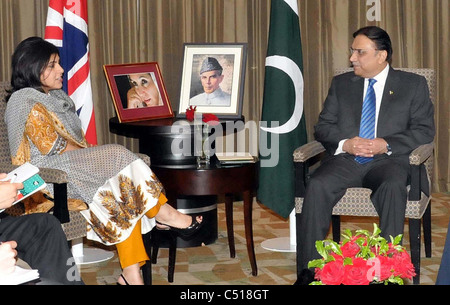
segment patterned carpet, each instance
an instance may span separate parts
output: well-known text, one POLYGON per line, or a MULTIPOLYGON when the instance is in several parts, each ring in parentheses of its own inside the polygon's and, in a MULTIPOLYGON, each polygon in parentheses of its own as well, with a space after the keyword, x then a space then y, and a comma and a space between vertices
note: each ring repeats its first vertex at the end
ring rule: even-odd
MULTIPOLYGON (((254 203, 253 220, 254 240, 258 271, 258 276, 252 276, 246 248, 242 207, 242 201, 234 204, 234 222, 236 253, 236 258, 230 258, 227 240, 224 207, 223 203, 218 205, 218 239, 215 243, 205 246, 190 248, 179 248, 177 251, 174 283, 167 282, 168 262, 168 249, 160 249, 157 263, 152 266, 153 285, 292 285, 296 279, 296 268, 295 253, 289 252, 275 252, 267 250, 261 247, 261 242, 272 238, 289 236, 289 223, 258 203, 254 203)), ((437 193, 433 194, 432 205, 432 258, 427 258, 422 253, 421 264, 421 285, 434 285, 439 267, 448 226, 450 211, 450 194, 437 193)), ((114 285, 121 272, 116 253, 110 261, 102 263, 82 266, 81 271, 82 277, 87 285, 114 285)), ((361 228, 371 230, 376 218, 368 218, 342 217, 342 228, 348 228, 354 230, 361 228)), ((408 227, 406 222, 404 244, 408 249, 408 227)), ((114 248, 106 248, 110 250, 115 253, 114 248)))

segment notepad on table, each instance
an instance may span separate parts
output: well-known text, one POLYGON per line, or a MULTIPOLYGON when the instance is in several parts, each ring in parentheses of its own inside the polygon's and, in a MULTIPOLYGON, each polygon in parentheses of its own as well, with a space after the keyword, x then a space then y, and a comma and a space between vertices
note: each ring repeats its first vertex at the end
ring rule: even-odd
POLYGON ((227 153, 223 153, 225 154, 216 154, 217 157, 221 164, 229 164, 248 163, 254 163, 255 161, 255 157, 254 157, 249 153, 231 153, 233 154, 227 153))

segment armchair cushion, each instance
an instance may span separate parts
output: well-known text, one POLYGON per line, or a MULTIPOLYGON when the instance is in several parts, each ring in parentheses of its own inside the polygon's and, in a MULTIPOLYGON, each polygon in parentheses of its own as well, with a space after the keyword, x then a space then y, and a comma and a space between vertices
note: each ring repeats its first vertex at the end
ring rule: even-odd
MULTIPOLYGON (((370 199, 371 190, 364 188, 348 188, 341 200, 337 203, 333 209, 333 215, 368 216, 377 217, 378 215, 370 199)), ((428 183, 431 181, 430 174, 433 167, 433 158, 431 158, 434 148, 434 143, 430 143, 421 146, 416 149, 410 154, 409 158, 411 166, 418 166, 425 164, 428 183)), ((293 154, 294 163, 303 163, 304 166, 309 167, 308 162, 326 151, 321 143, 317 141, 312 141, 296 149, 293 154)), ((406 218, 421 219, 427 207, 431 196, 421 191, 417 200, 408 200, 405 215, 406 218)), ((303 202, 302 194, 297 194, 295 201, 295 207, 296 213, 301 213, 303 202)), ((305 184, 307 179, 306 175, 299 173, 296 178, 301 180, 301 184, 305 184)), ((410 193, 411 185, 408 185, 408 193, 410 193)), ((419 184, 414 187, 420 188, 420 182, 419 184)))

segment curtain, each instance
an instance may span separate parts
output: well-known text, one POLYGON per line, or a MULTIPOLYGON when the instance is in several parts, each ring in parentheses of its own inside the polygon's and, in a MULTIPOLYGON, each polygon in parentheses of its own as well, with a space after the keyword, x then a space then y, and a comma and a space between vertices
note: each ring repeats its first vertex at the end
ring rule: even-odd
POLYGON ((47 13, 47 5, 45 1, 27 0, 0 0, 0 70, 0 80, 9 80, 11 60, 10 59, 16 45, 23 39, 30 36, 40 36, 43 34, 42 30, 45 26, 45 19, 43 19, 43 15, 47 13))
MULTIPOLYGON (((103 65, 155 61, 159 63, 173 110, 178 111, 182 69, 183 43, 248 43, 248 49, 243 114, 247 120, 259 121, 261 113, 264 78, 264 70, 270 12, 270 0, 88 0, 91 61, 91 75, 99 144, 110 143, 120 143, 135 151, 139 150, 137 140, 115 135, 109 132, 109 118, 116 116, 103 71, 103 65)), ((352 33, 362 26, 377 25, 383 28, 390 34, 394 47, 393 67, 432 68, 437 70, 438 84, 436 111, 436 162, 440 166, 435 166, 434 191, 449 191, 450 183, 449 141, 450 137, 449 103, 450 93, 450 69, 448 51, 450 45, 449 22, 450 0, 298 0, 300 17, 304 65, 305 90, 304 95, 308 138, 313 139, 312 131, 327 93, 334 70, 349 65, 349 47, 353 41, 352 33), (367 13, 378 4, 380 9, 378 19, 370 22, 367 13)), ((23 39, 31 35, 44 36, 48 0, 0 0, 0 45, 0 80, 10 80, 10 57, 16 45, 23 39)))

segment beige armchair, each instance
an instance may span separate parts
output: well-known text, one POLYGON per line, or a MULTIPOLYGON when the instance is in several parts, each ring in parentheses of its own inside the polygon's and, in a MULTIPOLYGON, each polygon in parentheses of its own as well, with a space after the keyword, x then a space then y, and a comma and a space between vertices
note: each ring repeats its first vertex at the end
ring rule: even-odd
MULTIPOLYGON (((408 220, 409 224, 409 235, 410 249, 412 261, 415 267, 416 275, 413 280, 414 284, 420 284, 421 226, 421 219, 423 224, 425 251, 426 257, 431 257, 431 204, 430 206, 431 194, 428 196, 421 191, 420 180, 420 168, 421 164, 425 164, 428 180, 430 192, 431 192, 431 182, 433 177, 434 147, 434 143, 430 143, 419 147, 411 153, 409 158, 411 169, 411 183, 408 187, 409 193, 405 216, 408 220)), ((377 217, 378 215, 370 199, 371 190, 364 188, 349 188, 343 197, 334 207, 332 213, 332 223, 333 241, 340 241, 340 215, 355 216, 366 216, 377 217)), ((320 142, 313 141, 302 146, 295 150, 293 155, 296 174, 296 191, 295 206, 297 215, 301 213, 302 209, 304 194, 310 168, 319 162, 321 157, 326 151, 320 142)), ((398 68, 402 70, 415 73, 424 76, 427 80, 430 91, 430 97, 433 103, 435 103, 436 95, 436 78, 434 69, 416 69, 398 68)), ((353 70, 350 68, 335 71, 335 76, 353 70)), ((297 216, 297 226, 299 221, 297 216)))

